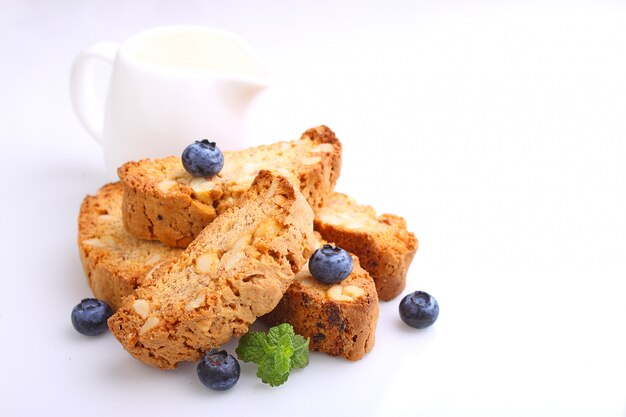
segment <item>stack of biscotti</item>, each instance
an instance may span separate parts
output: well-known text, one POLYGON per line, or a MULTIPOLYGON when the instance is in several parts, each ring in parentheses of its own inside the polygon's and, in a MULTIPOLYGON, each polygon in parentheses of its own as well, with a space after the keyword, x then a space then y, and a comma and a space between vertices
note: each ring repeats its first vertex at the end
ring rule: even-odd
POLYGON ((260 316, 268 323, 290 322, 299 334, 311 338, 311 349, 356 360, 372 349, 378 313, 378 298, 391 299, 402 291, 408 266, 417 248, 417 242, 400 217, 388 215, 377 217, 371 208, 358 205, 347 197, 333 192, 341 167, 341 144, 327 127, 321 126, 305 132, 300 140, 225 153, 225 165, 220 174, 210 179, 190 177, 177 157, 127 163, 119 169, 121 182, 104 186, 96 196, 86 198, 81 208, 79 224, 79 244, 82 261, 94 294, 119 310, 109 322, 112 331, 130 353, 145 362, 163 368, 172 368, 180 361, 196 359, 203 350, 221 345, 231 337, 245 333, 250 323, 260 316), (312 280, 305 263, 322 238, 354 253, 355 266, 351 275, 340 284, 328 286, 312 280), (323 236, 312 234, 314 212, 316 228, 323 236))
MULTIPOLYGON (((297 333, 310 338, 311 349, 354 360, 359 359, 373 348, 378 311, 378 299, 373 280, 358 264, 358 258, 354 257, 355 264, 352 274, 339 285, 322 284, 311 278, 306 264, 295 278, 276 308, 261 319, 269 324, 288 322, 293 325, 297 333)), ((95 196, 86 197, 81 208, 79 226, 79 244, 81 257, 89 283, 96 297, 108 302, 115 311, 119 308, 123 297, 132 296, 142 283, 151 281, 158 266, 173 261, 181 255, 183 249, 169 247, 159 242, 140 239, 130 236, 123 226, 121 213, 123 185, 119 182, 103 186, 95 196)), ((134 297, 132 305, 142 311, 143 302, 134 297)), ((321 237, 316 233, 316 248, 322 245, 321 237)))

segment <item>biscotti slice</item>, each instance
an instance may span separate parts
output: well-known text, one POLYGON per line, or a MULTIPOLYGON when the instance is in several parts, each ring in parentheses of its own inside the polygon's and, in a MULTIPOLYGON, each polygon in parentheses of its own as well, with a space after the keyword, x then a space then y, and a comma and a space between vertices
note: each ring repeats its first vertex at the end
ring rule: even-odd
POLYGON ((218 215, 233 205, 249 187, 260 169, 269 170, 288 177, 296 184, 312 208, 316 210, 323 204, 326 197, 333 190, 341 169, 341 144, 332 131, 324 125, 306 131, 298 141, 280 142, 239 151, 224 152, 225 165, 219 174, 209 179, 193 177, 186 172, 179 157, 143 160, 138 162, 129 162, 118 169, 118 174, 124 185, 124 196, 123 215, 125 225, 130 234, 144 239, 161 241, 170 246, 185 247, 218 215))
POLYGON ((113 183, 104 186, 93 196, 86 196, 81 205, 78 224, 78 244, 81 261, 90 286, 96 298, 106 301, 114 310, 118 308, 122 297, 132 294, 148 273, 160 263, 177 257, 183 250, 171 248, 159 242, 147 241, 130 236, 124 229, 121 210, 123 192, 121 183, 113 183))
POLYGON ((353 199, 342 193, 333 193, 329 197, 322 208, 316 212, 315 227, 325 240, 333 242, 344 249, 356 255, 359 259, 362 267, 369 272, 375 283, 379 299, 389 301, 401 293, 405 287, 407 271, 413 259, 418 247, 418 242, 413 233, 407 231, 405 220, 401 217, 390 214, 377 215, 374 209, 370 206, 357 204, 353 199))
POLYGON ((358 258, 353 255, 354 267, 352 273, 339 284, 323 284, 312 277, 307 266, 297 275, 296 282, 291 285, 275 309, 261 319, 267 324, 274 325, 286 322, 292 324, 296 333, 310 339, 309 349, 323 352, 333 356, 341 356, 351 360, 359 360, 374 347, 375 333, 379 312, 377 292, 373 281, 369 274, 360 266, 358 258))
POLYGON ((206 349, 220 346, 232 337, 246 334, 249 326, 256 318, 273 310, 316 248, 313 232, 313 212, 303 196, 286 178, 274 175, 268 171, 261 171, 247 192, 230 208, 209 224, 176 260, 158 267, 147 284, 137 289, 135 294, 124 299, 121 307, 109 320, 109 326, 114 335, 133 356, 146 363, 165 369, 174 368, 181 361, 197 360, 206 349))

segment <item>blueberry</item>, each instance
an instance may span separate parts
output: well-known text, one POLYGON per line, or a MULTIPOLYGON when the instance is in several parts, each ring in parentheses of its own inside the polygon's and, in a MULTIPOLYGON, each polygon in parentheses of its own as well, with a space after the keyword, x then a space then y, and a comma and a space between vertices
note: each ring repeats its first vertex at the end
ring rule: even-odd
POLYGON ((309 261, 309 271, 314 278, 323 283, 330 284, 340 282, 351 274, 353 267, 353 260, 349 253, 343 249, 326 244, 323 247, 316 250, 311 257, 309 261))
POLYGON ((437 319, 439 314, 439 306, 435 298, 425 292, 420 291, 416 291, 405 296, 401 301, 399 307, 400 318, 408 325, 415 328, 420 329, 431 326, 437 319))
POLYGON ((205 139, 192 144, 186 147, 182 154, 182 162, 184 167, 188 173, 195 177, 210 177, 215 175, 220 172, 224 164, 224 158, 223 154, 216 144, 205 139))
POLYGON ((232 388, 238 381, 240 374, 240 365, 236 358, 229 354, 224 350, 220 351, 213 349, 206 353, 197 365, 197 374, 201 382, 207 387, 213 390, 222 391, 232 388))
POLYGON ((113 313, 111 308, 106 302, 92 298, 88 298, 82 300, 79 304, 74 307, 71 314, 71 320, 74 327, 79 333, 88 336, 94 336, 99 335, 107 331, 107 321, 113 313))

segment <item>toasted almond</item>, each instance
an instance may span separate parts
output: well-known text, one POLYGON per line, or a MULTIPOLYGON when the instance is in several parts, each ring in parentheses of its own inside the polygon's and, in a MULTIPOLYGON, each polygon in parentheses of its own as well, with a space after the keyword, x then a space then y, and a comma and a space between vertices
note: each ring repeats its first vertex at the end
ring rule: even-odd
POLYGON ((152 265, 158 262, 161 258, 161 254, 157 253, 154 253, 150 258, 146 260, 145 264, 149 266, 150 265, 152 265))
POLYGON ((190 301, 186 304, 185 309, 186 311, 190 311, 195 309, 199 307, 204 303, 205 299, 205 293, 201 291, 194 299, 190 301))
POLYGON ((328 143, 324 143, 322 144, 321 144, 312 149, 312 153, 332 152, 334 151, 334 147, 332 144, 328 143))
POLYGON ((216 269, 219 262, 219 259, 215 253, 210 252, 199 256, 196 260, 195 265, 196 263, 196 268, 198 272, 206 274, 210 273, 216 269))
POLYGON ((309 165, 313 165, 318 163, 321 161, 321 157, 319 156, 314 156, 312 157, 307 157, 302 159, 302 164, 307 166, 309 165))
POLYGON ((155 317, 148 317, 142 326, 139 331, 139 335, 142 335, 146 333, 151 330, 158 325, 159 321, 159 319, 155 317))
POLYGON ((347 285, 342 288, 342 293, 351 297, 354 299, 356 299, 360 297, 365 294, 365 290, 357 286, 351 285, 347 285))
POLYGON ((281 230, 282 226, 275 218, 269 218, 259 224, 253 234, 254 239, 262 238, 262 237, 275 235, 281 230))
POLYGON ((195 178, 190 181, 189 185, 193 192, 193 196, 199 200, 205 203, 210 204, 213 202, 214 192, 216 185, 215 181, 207 180, 204 178, 195 178))
POLYGON ((343 293, 342 286, 340 285, 335 285, 328 289, 327 292, 327 296, 331 299, 337 301, 352 301, 353 299, 352 297, 348 295, 343 293))
POLYGON ((146 319, 148 315, 149 311, 149 304, 147 300, 143 299, 138 299, 133 302, 133 309, 142 319, 146 319))
POLYGON ((100 239, 96 238, 91 238, 82 241, 83 245, 91 246, 96 247, 105 247, 106 245, 100 239))
POLYGON ((162 180, 157 186, 160 191, 165 194, 167 194, 172 187, 178 183, 175 180, 167 179, 166 180, 162 180))
POLYGON ((116 220, 118 217, 115 216, 110 214, 101 214, 103 215, 99 215, 98 218, 99 221, 108 222, 116 220))

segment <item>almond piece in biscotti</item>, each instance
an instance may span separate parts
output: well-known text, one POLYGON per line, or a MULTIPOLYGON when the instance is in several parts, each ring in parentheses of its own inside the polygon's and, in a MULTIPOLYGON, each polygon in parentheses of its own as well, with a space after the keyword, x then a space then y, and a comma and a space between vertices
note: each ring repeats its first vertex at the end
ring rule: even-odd
POLYGON ((232 337, 244 335, 256 318, 273 310, 293 282, 315 248, 313 229, 313 212, 304 197, 291 182, 268 171, 260 171, 250 188, 232 206, 208 225, 176 260, 162 265, 153 272, 151 280, 137 290, 134 296, 125 298, 122 305, 109 321, 110 330, 129 353, 143 362, 165 369, 174 368, 179 362, 197 360, 207 349, 220 347, 232 337), (144 308, 135 309, 137 300, 149 300, 148 317, 144 308))

